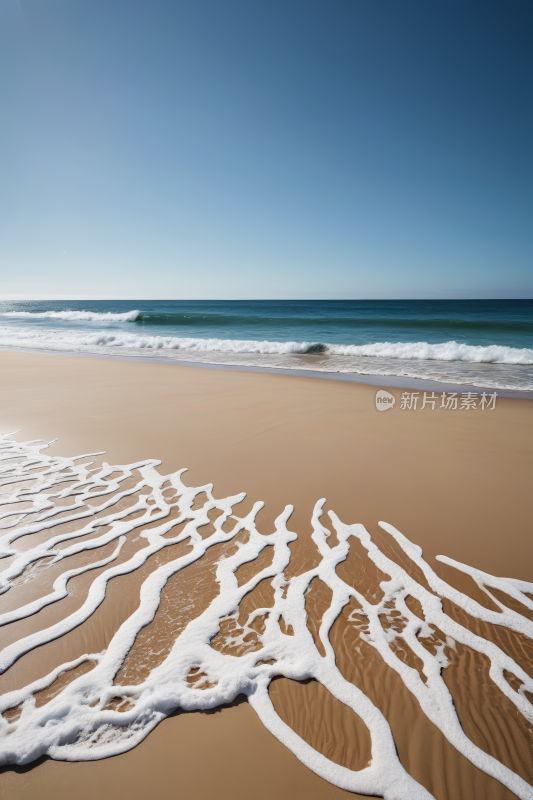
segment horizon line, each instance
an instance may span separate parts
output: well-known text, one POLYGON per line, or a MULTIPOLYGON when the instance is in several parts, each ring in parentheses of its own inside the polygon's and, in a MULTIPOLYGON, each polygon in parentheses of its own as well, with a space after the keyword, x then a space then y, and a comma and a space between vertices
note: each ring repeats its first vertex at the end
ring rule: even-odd
POLYGON ((208 298, 190 297, 138 297, 134 298, 124 297, 83 297, 77 296, 67 297, 44 295, 11 295, 0 296, 0 302, 44 301, 49 302, 118 302, 183 302, 377 302, 418 301, 422 302, 433 301, 437 302, 450 301, 458 302, 465 301, 487 301, 510 300, 533 302, 533 294, 532 295, 514 296, 481 297, 477 296, 457 297, 344 297, 319 298, 293 297, 280 298, 276 297, 223 298, 217 297, 208 298))

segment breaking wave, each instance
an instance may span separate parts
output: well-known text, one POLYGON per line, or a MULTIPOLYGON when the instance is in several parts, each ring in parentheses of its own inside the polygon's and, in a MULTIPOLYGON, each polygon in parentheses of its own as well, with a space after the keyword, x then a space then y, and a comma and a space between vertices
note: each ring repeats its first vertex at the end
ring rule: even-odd
POLYGON ((391 315, 372 316, 359 312, 347 317, 340 313, 319 315, 315 313, 284 315, 267 310, 265 314, 249 313, 238 313, 234 310, 219 311, 201 310, 174 311, 134 310, 123 312, 97 312, 86 310, 63 310, 59 311, 14 311, 0 312, 0 317, 17 318, 30 320, 48 319, 52 320, 102 322, 121 322, 138 323, 144 326, 156 326, 199 327, 250 328, 255 326, 277 329, 281 326, 292 328, 331 325, 346 332, 369 329, 417 330, 452 335, 467 332, 481 332, 497 336, 508 332, 531 334, 533 330, 533 321, 487 318, 470 318, 460 315, 453 317, 438 315, 423 317, 391 315))
POLYGON ((103 312, 96 312, 81 310, 66 310, 62 311, 32 312, 18 311, 1 312, 0 317, 38 319, 51 319, 71 321, 133 322, 140 318, 140 312, 137 310, 121 313, 103 312))
MULTIPOLYGON (((530 759, 533 679, 489 631, 502 631, 526 644, 532 642, 533 583, 494 577, 444 557, 437 558, 471 577, 483 598, 480 603, 443 581, 423 558, 422 551, 388 523, 380 523, 399 555, 388 557, 361 524, 346 524, 330 511, 334 535, 321 522, 325 500, 318 500, 312 518, 313 567, 291 572, 291 544, 299 538, 288 526, 292 505, 277 518, 273 534, 259 533, 255 521, 262 502, 241 518, 234 511, 245 494, 215 500, 212 485, 188 487, 181 481, 184 470, 162 477, 154 459, 129 465, 93 467, 86 455, 67 459, 41 453, 46 446, 35 442, 16 443, 8 434, 0 439, 0 558, 9 560, 0 577, 0 593, 14 597, 0 617, 4 629, 35 619, 31 634, 27 627, 0 651, 0 674, 34 650, 41 666, 41 678, 0 696, 0 765, 29 763, 45 755, 65 761, 97 760, 131 750, 173 710, 211 709, 245 695, 266 727, 315 773, 345 790, 395 800, 428 800, 433 796, 401 765, 389 722, 364 689, 342 672, 342 651, 335 648, 337 625, 342 624, 341 641, 351 641, 348 658, 366 672, 368 688, 374 678, 382 693, 384 669, 415 697, 422 711, 463 758, 525 800, 533 799, 533 789, 518 773, 525 770, 485 742, 480 746, 463 730, 446 673, 451 664, 465 666, 475 658, 488 667, 487 675, 473 668, 471 680, 491 683, 498 697, 513 710, 501 718, 526 742, 523 759, 530 759), (318 752, 283 721, 268 692, 272 679, 282 676, 300 682, 314 680, 362 721, 372 746, 360 769, 347 768, 318 752), (52 669, 43 658, 42 646, 80 627, 106 602, 115 579, 140 573, 140 593, 133 593, 131 613, 117 625, 106 649, 64 661, 65 651, 59 650, 52 669), (68 580, 98 569, 82 605, 46 627, 34 616, 53 605, 58 609, 69 593, 68 580), (325 588, 321 613, 307 601, 316 586, 325 588), (343 567, 354 553, 358 566, 349 579, 343 567)), ((350 741, 350 750, 363 744, 350 741)))
MULTIPOLYGON (((182 337, 168 336, 149 336, 119 331, 103 330, 97 331, 61 330, 0 326, 0 345, 65 350, 75 350, 82 347, 116 347, 151 350, 169 350, 204 353, 210 352, 264 354, 324 354, 340 356, 383 358, 403 360, 432 360, 448 362, 461 362, 518 365, 533 365, 533 349, 508 347, 499 345, 477 346, 464 344, 453 341, 435 344, 425 342, 405 343, 385 342, 361 345, 348 345, 301 341, 280 341, 182 337)), ((91 312, 48 312, 53 313, 89 314, 91 312)), ((125 315, 108 315, 116 318, 125 315)), ((107 317, 102 313, 99 318, 107 317)))
POLYGON ((450 341, 442 343, 432 344, 426 342, 404 343, 395 343, 387 342, 364 345, 328 345, 328 352, 340 355, 377 357, 403 359, 411 359, 472 362, 477 363, 491 363, 521 365, 533 364, 533 349, 517 348, 497 345, 479 346, 463 344, 455 341, 450 341))

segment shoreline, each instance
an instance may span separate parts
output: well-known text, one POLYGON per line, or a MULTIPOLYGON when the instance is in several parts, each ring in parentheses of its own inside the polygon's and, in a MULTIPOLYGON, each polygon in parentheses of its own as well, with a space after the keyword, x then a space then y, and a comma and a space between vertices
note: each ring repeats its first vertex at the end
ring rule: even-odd
POLYGON ((108 463, 132 463, 149 458, 160 459, 163 474, 188 467, 186 482, 198 485, 213 483, 218 496, 247 492, 247 505, 261 499, 267 505, 260 515, 269 525, 288 503, 295 507, 293 519, 307 528, 314 503, 323 496, 345 522, 391 522, 432 556, 438 541, 455 542, 457 547, 443 554, 490 572, 501 568, 508 577, 523 577, 509 568, 516 566, 527 581, 533 579, 533 572, 507 548, 497 560, 485 548, 465 553, 465 539, 449 535, 458 520, 449 513, 437 524, 435 534, 429 536, 420 518, 427 513, 433 518, 431 503, 442 512, 441 487, 446 486, 456 506, 472 506, 466 517, 478 528, 480 509, 498 543, 496 520, 509 522, 511 510, 527 526, 528 449, 533 432, 531 399, 517 404, 515 398, 499 397, 495 411, 472 413, 434 408, 400 411, 397 405, 385 414, 375 410, 375 385, 353 381, 319 380, 317 375, 299 376, 226 368, 198 368, 188 363, 175 370, 165 368, 169 363, 66 354, 53 358, 15 351, 0 351, 0 422, 4 432, 20 430, 16 438, 57 440, 47 452, 63 455, 105 451, 108 463), (509 468, 512 457, 525 465, 511 479, 509 468), (506 487, 508 502, 504 510, 499 502, 502 486, 506 487), (492 505, 494 515, 485 513, 492 505))
POLYGON ((533 391, 479 386, 468 383, 455 383, 403 376, 355 373, 330 372, 314 370, 288 369, 262 366, 213 363, 198 361, 179 360, 171 357, 129 355, 23 348, 0 346, 0 352, 17 352, 41 355, 51 355, 112 360, 180 366, 239 372, 246 372, 308 378, 313 378, 359 384, 381 388, 385 387, 433 392, 437 391, 458 393, 469 391, 476 395, 497 393, 498 397, 533 400, 533 391))

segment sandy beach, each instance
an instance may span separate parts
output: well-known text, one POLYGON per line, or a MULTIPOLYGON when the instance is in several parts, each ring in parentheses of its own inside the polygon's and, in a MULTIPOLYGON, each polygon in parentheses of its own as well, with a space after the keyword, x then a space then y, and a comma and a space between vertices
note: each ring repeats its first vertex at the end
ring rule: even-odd
MULTIPOLYGON (((533 400, 499 398, 493 410, 399 409, 401 389, 389 388, 399 402, 387 413, 376 412, 374 386, 279 375, 214 370, 183 366, 0 351, 0 433, 16 432, 17 441, 59 439, 44 453, 70 456, 104 450, 109 465, 126 465, 150 458, 161 460, 161 476, 186 467, 183 482, 190 487, 212 484, 215 498, 247 493, 236 514, 246 515, 257 500, 266 503, 256 519, 259 532, 269 534, 287 503, 295 507, 288 525, 299 537, 291 546, 291 574, 298 575, 315 558, 310 522, 315 502, 326 497, 325 510, 333 510, 344 523, 362 523, 375 543, 394 560, 403 558, 378 522, 387 521, 423 550, 425 560, 446 583, 490 609, 490 600, 469 576, 435 559, 440 554, 492 575, 533 582, 533 543, 528 501, 533 440, 533 400)), ((63 800, 75 793, 82 800, 111 797, 140 797, 249 798, 252 789, 257 798, 337 798, 358 796, 331 785, 308 769, 264 727, 242 695, 231 707, 209 712, 177 713, 160 723, 135 750, 102 761, 67 763, 47 759, 22 767, 4 767, 0 774, 0 791, 17 800, 38 796, 63 800)), ((333 625, 330 636, 344 679, 361 688, 389 721, 402 766, 437 799, 473 798, 508 799, 516 795, 470 763, 426 716, 412 693, 349 624, 347 606, 333 625)), ((475 744, 531 784, 533 729, 491 681, 486 658, 458 644, 443 674, 465 732, 475 744)), ((370 756, 369 739, 360 718, 314 681, 303 684, 280 677, 272 682, 269 694, 279 715, 310 745, 336 763, 354 770, 363 769, 370 756)), ((43 664, 98 651, 129 612, 138 584, 130 583, 130 590, 107 597, 96 615, 83 623, 84 633, 63 644, 52 642, 22 657, 0 677, 0 692, 10 691, 43 675, 43 664)), ((478 623, 451 603, 445 612, 512 655, 532 677, 533 643, 501 626, 478 623)), ((360 580, 361 562, 355 550, 336 571, 347 582, 360 580)), ((309 619, 322 618, 328 594, 318 585, 309 606, 309 619)), ((7 643, 31 628, 26 620, 1 628, 7 643)), ((76 593, 54 606, 50 619, 59 618, 76 593)), ((368 567, 363 582, 369 592, 380 577, 368 567)), ((90 579, 79 580, 79 596, 86 594, 90 579)), ((532 612, 515 605, 513 609, 531 620, 532 612)))
POLYGON ((531 512, 533 448, 533 272, 531 268, 531 94, 533 6, 525 0, 457 3, 395 2, 87 2, 11 0, 0 5, 2 112, 0 251, 0 800, 490 800, 533 800, 533 542, 531 512))

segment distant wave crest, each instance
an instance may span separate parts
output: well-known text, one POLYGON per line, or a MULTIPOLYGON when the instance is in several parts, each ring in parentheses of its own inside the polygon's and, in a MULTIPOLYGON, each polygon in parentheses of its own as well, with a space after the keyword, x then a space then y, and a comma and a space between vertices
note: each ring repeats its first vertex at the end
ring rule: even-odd
POLYGON ((3 312, 0 316, 14 318, 43 319, 53 319, 71 321, 97 321, 135 322, 140 316, 139 310, 134 310, 122 313, 102 312, 96 312, 81 310, 77 311, 71 310, 64 311, 30 312, 19 311, 3 312))
MULTIPOLYGON (((75 350, 81 347, 118 347, 155 350, 170 350, 196 352, 252 353, 281 355, 296 354, 318 354, 396 359, 451 361, 521 365, 533 365, 533 349, 517 348, 498 345, 478 346, 468 345, 452 341, 436 344, 424 342, 406 343, 385 342, 362 345, 343 345, 301 341, 267 341, 161 336, 147 336, 119 331, 104 330, 92 332, 76 330, 59 330, 0 326, 0 345, 65 350, 75 350)), ((91 313, 87 312, 56 312, 61 313, 91 313)), ((101 313, 100 318, 107 317, 101 313)))
POLYGON ((378 328, 398 331, 404 329, 424 331, 448 332, 451 338, 455 331, 480 331, 497 336, 503 332, 526 333, 530 334, 533 330, 533 321, 501 319, 430 316, 426 317, 402 316, 372 316, 359 313, 351 316, 311 315, 278 315, 237 313, 232 310, 208 311, 143 311, 135 309, 124 312, 96 312, 87 310, 37 311, 11 311, 0 313, 0 317, 34 320, 45 319, 78 322, 125 322, 145 326, 191 328, 201 327, 207 329, 215 327, 248 328, 259 325, 262 329, 277 328, 281 325, 295 329, 312 326, 321 326, 326 323, 347 331, 378 328))

